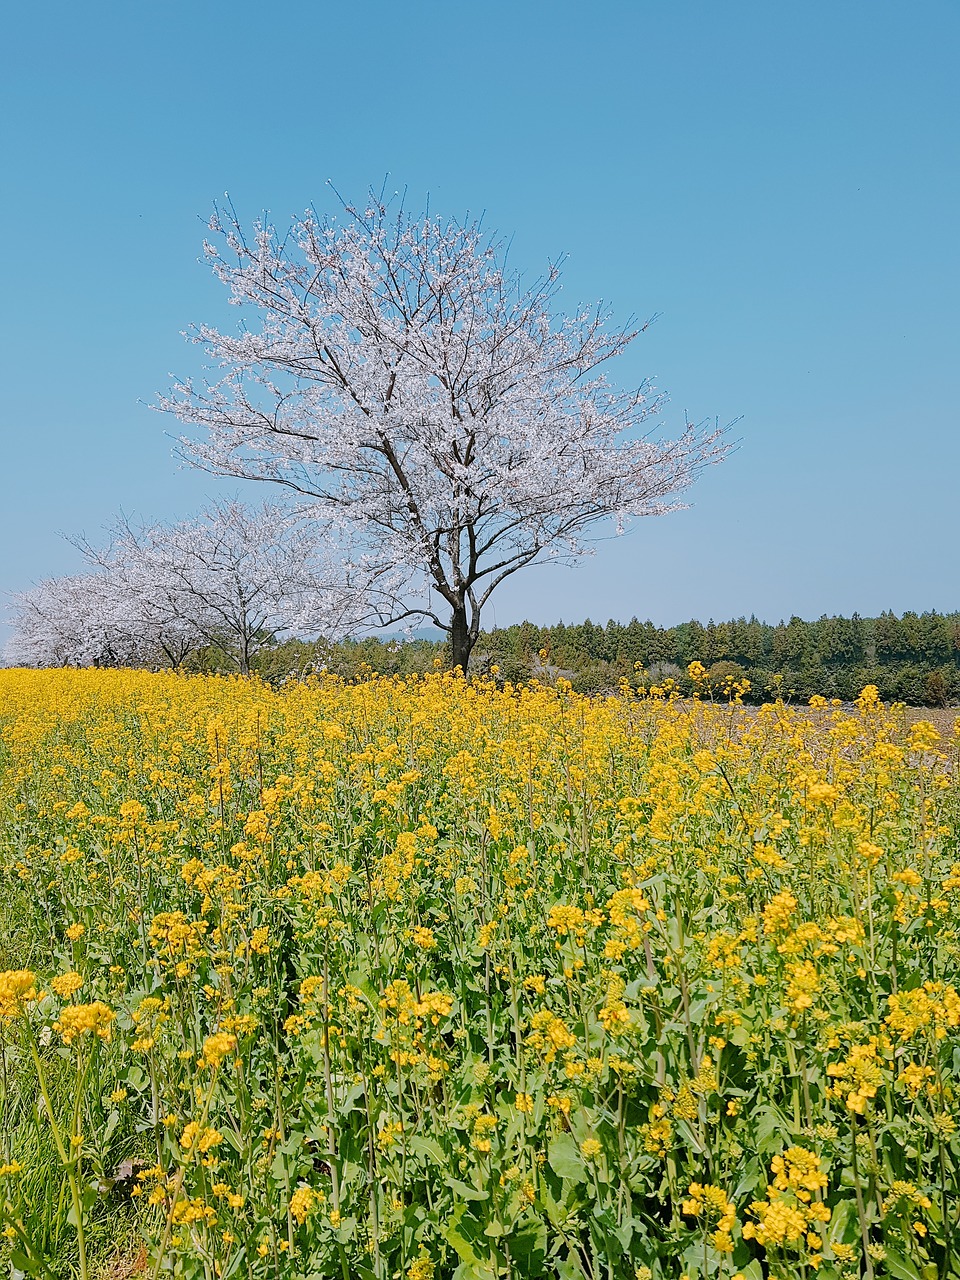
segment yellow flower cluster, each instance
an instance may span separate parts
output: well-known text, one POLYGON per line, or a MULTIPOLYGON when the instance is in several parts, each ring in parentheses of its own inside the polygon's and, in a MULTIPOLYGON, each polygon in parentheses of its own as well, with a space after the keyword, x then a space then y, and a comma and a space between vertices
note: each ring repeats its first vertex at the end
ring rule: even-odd
POLYGON ((712 1231, 712 1244, 718 1253, 725 1254, 733 1251, 732 1233, 736 1220, 736 1210, 733 1203, 721 1188, 711 1184, 702 1184, 695 1182, 689 1185, 687 1198, 682 1203, 681 1212, 685 1215, 701 1218, 712 1231))
POLYGON ((864 1112, 869 1101, 873 1099, 884 1080, 878 1038, 872 1037, 867 1044, 852 1045, 844 1062, 828 1064, 827 1074, 835 1083, 828 1093, 843 1099, 850 1111, 860 1114, 864 1112))
POLYGON ((7 970, 0 973, 0 1022, 8 1023, 22 1014, 30 1002, 37 999, 36 980, 35 974, 28 970, 7 970))
POLYGON ((888 1001, 889 1011, 885 1019, 886 1025, 901 1041, 907 1041, 922 1031, 931 1030, 937 1039, 944 1039, 948 1030, 960 1026, 960 996, 952 984, 928 981, 915 989, 891 995, 888 1001))
POLYGON ((300 1185, 293 1193, 290 1199, 289 1209, 292 1216, 298 1225, 303 1225, 320 1204, 324 1202, 326 1198, 323 1192, 307 1185, 300 1185))
POLYGON ((819 1196, 827 1186, 827 1177, 821 1170, 819 1157, 805 1148, 794 1146, 771 1161, 772 1182, 767 1187, 766 1199, 751 1202, 750 1212, 757 1221, 744 1223, 742 1233, 745 1239, 754 1239, 767 1249, 808 1247, 812 1252, 809 1260, 812 1266, 819 1265, 822 1239, 819 1233, 823 1225, 831 1219, 831 1209, 814 1196, 819 1196))
POLYGON ((83 984, 83 980, 80 975, 74 972, 67 972, 51 979, 50 985, 54 992, 63 999, 69 999, 83 984))
POLYGON ((235 1051, 237 1047, 237 1036, 231 1033, 221 1032, 206 1037, 203 1044, 201 1057, 198 1061, 199 1066, 217 1067, 224 1058, 235 1051))
POLYGON ((71 1044, 75 1039, 89 1034, 97 1036, 100 1040, 110 1041, 112 1032, 112 1025, 116 1016, 114 1011, 101 1001, 91 1003, 65 1006, 53 1026, 54 1031, 58 1032, 66 1044, 71 1044))

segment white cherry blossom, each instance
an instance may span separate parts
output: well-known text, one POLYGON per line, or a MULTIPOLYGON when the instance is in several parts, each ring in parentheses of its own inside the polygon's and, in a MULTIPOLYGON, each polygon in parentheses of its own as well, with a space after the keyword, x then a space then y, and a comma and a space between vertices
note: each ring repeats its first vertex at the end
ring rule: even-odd
POLYGON ((234 335, 201 325, 193 334, 222 372, 210 383, 181 382, 159 404, 198 430, 181 442, 186 457, 215 474, 276 482, 299 496, 308 512, 343 537, 354 572, 377 583, 380 621, 427 617, 449 632, 454 663, 466 668, 486 601, 505 577, 539 560, 572 560, 590 551, 589 534, 610 518, 619 533, 632 518, 671 511, 701 469, 725 453, 721 432, 688 424, 677 440, 658 439, 649 432, 661 402, 648 386, 622 393, 608 383, 600 367, 623 352, 641 329, 611 329, 602 306, 555 316, 559 267, 528 287, 504 267, 504 247, 474 224, 415 216, 375 199, 363 210, 346 206, 344 223, 307 214, 283 234, 260 222, 247 238, 235 214, 214 213, 206 257, 249 321, 234 335))

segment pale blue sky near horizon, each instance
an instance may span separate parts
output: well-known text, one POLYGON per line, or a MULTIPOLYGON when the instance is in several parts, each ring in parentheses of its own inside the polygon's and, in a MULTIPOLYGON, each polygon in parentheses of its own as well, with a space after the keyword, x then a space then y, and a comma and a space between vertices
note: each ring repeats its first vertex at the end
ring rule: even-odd
POLYGON ((565 253, 563 308, 603 297, 618 318, 660 316, 610 374, 628 385, 650 376, 670 397, 661 430, 676 434, 684 420, 737 420, 738 451, 696 484, 689 510, 641 523, 574 569, 529 570, 502 587, 487 610, 486 623, 644 617, 665 625, 686 620, 960 608, 956 491, 960 467, 958 327, 960 192, 960 6, 953 0, 819 0, 775 5, 754 0, 598 0, 593 5, 497 0, 460 7, 431 0, 354 5, 169 2, 162 6, 52 1, 8 10, 0 98, 5 165, 0 220, 4 267, 0 592, 79 568, 79 557, 57 532, 96 534, 119 509, 151 520, 183 517, 219 491, 262 501, 264 486, 222 484, 180 467, 172 455, 173 424, 146 407, 172 374, 198 373, 202 355, 179 336, 192 322, 235 323, 220 286, 197 260, 211 206, 226 190, 247 222, 266 209, 279 226, 311 204, 333 210, 327 178, 349 197, 383 181, 443 214, 480 213, 511 242, 511 261, 530 275, 565 253))

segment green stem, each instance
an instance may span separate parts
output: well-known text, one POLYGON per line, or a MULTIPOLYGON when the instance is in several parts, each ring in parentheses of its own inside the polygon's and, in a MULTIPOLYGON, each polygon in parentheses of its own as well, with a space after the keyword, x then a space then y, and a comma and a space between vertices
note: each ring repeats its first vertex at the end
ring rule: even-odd
POLYGON ((858 1167, 856 1140, 857 1136, 855 1113, 851 1112, 851 1159, 857 1207, 857 1213, 864 1252, 865 1273, 867 1280, 873 1280, 874 1273, 869 1250, 870 1243, 868 1226, 858 1167))
MULTIPOLYGON (((56 1146, 68 1181, 75 1220, 79 1259, 79 1280, 88 1280, 89 1274, 83 1218, 82 1200, 76 1173, 77 1157, 67 1153, 61 1129, 56 1120, 50 1098, 44 1070, 39 1055, 32 1027, 27 1020, 27 1038, 31 1055, 56 1146)), ((78 1082, 78 1094, 81 1089, 78 1082)))

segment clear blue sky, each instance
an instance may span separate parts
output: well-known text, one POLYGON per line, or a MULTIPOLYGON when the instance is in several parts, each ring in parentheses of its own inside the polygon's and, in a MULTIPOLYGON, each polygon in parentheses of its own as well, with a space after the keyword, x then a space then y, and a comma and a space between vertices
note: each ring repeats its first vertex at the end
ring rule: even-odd
POLYGON ((152 519, 186 515, 217 489, 208 476, 181 470, 171 456, 170 423, 144 407, 173 373, 197 372, 200 356, 179 334, 191 322, 235 317, 197 256, 212 202, 228 190, 245 218, 267 208, 276 222, 329 199, 327 177, 349 196, 384 178, 444 213, 478 212, 513 240, 513 262, 532 271, 565 251, 568 304, 604 297, 618 315, 661 316, 622 364, 624 382, 652 375, 671 398, 663 428, 675 432, 684 419, 739 418, 740 451, 698 484, 690 511, 643 523, 575 570, 546 569, 505 585, 487 622, 644 616, 666 624, 686 619, 960 608, 958 573, 960 208, 960 9, 955 0, 595 0, 363 3, 170 0, 154 5, 53 0, 8 11, 0 101, 5 169, 0 219, 4 264, 0 590, 16 590, 79 564, 56 531, 95 533, 119 508, 152 519))

